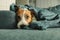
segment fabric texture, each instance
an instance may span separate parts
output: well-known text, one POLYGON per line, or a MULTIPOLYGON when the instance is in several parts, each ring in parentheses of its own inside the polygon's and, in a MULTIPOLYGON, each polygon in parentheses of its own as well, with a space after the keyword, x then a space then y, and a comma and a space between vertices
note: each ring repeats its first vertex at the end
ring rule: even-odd
POLYGON ((19 29, 11 30, 13 29, 9 30, 0 29, 0 40, 60 40, 60 28, 54 28, 56 29, 52 28, 51 29, 43 30, 23 30, 19 29))
POLYGON ((15 13, 12 11, 0 11, 0 29, 15 29, 16 27, 16 13, 15 13))

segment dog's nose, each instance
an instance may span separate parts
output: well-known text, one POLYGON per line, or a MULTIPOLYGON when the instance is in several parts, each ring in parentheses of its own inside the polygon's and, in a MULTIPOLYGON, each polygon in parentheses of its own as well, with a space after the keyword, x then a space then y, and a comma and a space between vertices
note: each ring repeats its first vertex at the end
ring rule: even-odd
POLYGON ((23 29, 26 25, 21 25, 19 26, 23 29))

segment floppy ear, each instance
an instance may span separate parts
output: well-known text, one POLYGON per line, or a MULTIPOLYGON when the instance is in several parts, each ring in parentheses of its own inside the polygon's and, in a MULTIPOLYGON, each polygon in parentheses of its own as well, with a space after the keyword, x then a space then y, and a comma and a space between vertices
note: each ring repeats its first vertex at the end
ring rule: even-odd
POLYGON ((16 13, 19 9, 19 6, 15 5, 14 4, 15 11, 16 13))
POLYGON ((20 8, 18 6, 13 3, 10 5, 10 10, 15 12, 20 8))
POLYGON ((32 17, 36 15, 35 14, 34 11, 30 10, 31 12, 32 17))
POLYGON ((28 9, 31 11, 33 17, 34 15, 37 21, 39 19, 38 16, 38 11, 37 13, 36 9, 32 8, 28 9))
POLYGON ((38 13, 38 9, 40 8, 36 8, 28 5, 25 5, 29 11, 30 10, 32 13, 32 15, 34 15, 37 21, 38 19, 39 21, 38 13))

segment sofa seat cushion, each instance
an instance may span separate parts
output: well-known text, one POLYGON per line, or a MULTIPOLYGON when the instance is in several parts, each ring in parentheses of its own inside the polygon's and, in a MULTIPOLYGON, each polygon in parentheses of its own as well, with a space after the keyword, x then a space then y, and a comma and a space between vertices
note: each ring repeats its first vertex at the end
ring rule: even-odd
POLYGON ((1 30, 0 28, 0 40, 60 40, 60 28, 51 28, 49 29, 41 31, 43 30, 20 30, 18 29, 14 30, 1 30))

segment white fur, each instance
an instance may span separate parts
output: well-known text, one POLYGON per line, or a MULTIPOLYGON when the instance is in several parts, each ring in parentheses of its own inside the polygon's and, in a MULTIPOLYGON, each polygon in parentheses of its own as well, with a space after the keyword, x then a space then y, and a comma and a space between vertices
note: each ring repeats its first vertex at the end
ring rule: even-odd
POLYGON ((24 16, 25 14, 25 10, 26 10, 28 9, 23 9, 24 11, 22 17, 22 19, 18 22, 17 27, 20 28, 20 25, 28 25, 27 21, 26 21, 24 16))

